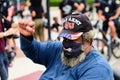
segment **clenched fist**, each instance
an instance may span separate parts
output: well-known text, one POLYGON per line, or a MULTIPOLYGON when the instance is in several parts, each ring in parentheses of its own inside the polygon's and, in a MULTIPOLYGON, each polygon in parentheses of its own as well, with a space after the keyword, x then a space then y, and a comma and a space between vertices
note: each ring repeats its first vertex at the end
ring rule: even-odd
POLYGON ((35 24, 32 20, 28 20, 24 19, 22 20, 18 23, 20 32, 21 35, 22 33, 22 35, 27 37, 28 36, 32 36, 35 31, 35 24))

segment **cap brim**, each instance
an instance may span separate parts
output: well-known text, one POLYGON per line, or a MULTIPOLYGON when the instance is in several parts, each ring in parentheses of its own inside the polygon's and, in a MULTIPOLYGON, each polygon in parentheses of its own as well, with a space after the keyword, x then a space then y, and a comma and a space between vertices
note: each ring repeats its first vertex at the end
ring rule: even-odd
POLYGON ((69 30, 65 29, 63 29, 59 35, 59 37, 64 37, 68 39, 73 40, 77 39, 84 33, 82 32, 73 32, 69 30))

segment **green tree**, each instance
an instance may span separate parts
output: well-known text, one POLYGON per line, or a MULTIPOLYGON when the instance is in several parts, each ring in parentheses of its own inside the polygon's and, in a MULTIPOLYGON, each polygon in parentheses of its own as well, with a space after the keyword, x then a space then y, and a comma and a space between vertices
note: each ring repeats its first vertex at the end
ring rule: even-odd
POLYGON ((58 6, 59 4, 62 0, 50 0, 50 6, 58 6))

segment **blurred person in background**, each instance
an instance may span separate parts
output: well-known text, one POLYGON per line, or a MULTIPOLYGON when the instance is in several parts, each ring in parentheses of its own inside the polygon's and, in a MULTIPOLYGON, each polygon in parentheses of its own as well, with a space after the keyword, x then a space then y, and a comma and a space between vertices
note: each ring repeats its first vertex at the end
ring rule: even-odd
POLYGON ((53 19, 54 23, 52 24, 51 29, 59 33, 60 32, 60 28, 59 27, 61 26, 58 21, 58 18, 57 17, 53 17, 53 19))
POLYGON ((31 5, 30 6, 29 8, 31 13, 32 20, 34 20, 36 26, 34 36, 38 41, 45 41, 44 38, 44 23, 43 18, 45 14, 44 11, 42 4, 42 0, 38 0, 34 1, 35 0, 30 0, 31 5))
MULTIPOLYGON (((120 0, 95 0, 94 5, 96 7, 99 18, 103 21, 103 27, 108 28, 110 28, 112 40, 112 43, 113 49, 117 48, 120 44, 120 0)), ((120 80, 120 76, 118 72, 119 72, 119 69, 113 68, 115 80, 120 80)), ((107 29, 102 28, 104 29, 102 30, 105 32, 104 35, 106 33, 107 29)), ((103 38, 107 40, 105 37, 103 38)))
POLYGON ((86 13, 87 11, 87 1, 85 0, 75 0, 75 3, 76 1, 79 5, 74 12, 76 13, 80 13, 80 12, 87 15, 86 13))
POLYGON ((13 16, 12 9, 11 10, 10 0, 4 0, 3 4, 1 4, 0 12, 7 18, 7 20, 11 21, 13 16))
MULTIPOLYGON (((13 51, 15 54, 16 43, 15 42, 15 38, 18 38, 18 36, 13 34, 14 35, 5 37, 6 46, 5 50, 6 48, 6 53, 8 53, 9 66, 12 66, 12 63, 11 65, 13 58, 14 60, 15 55, 14 57, 11 55, 13 51)), ((13 15, 14 13, 13 12, 12 5, 10 5, 10 0, 4 0, 2 4, 1 3, 0 12, 5 18, 6 16, 6 19, 12 22, 13 15)), ((8 28, 4 27, 4 31, 8 30, 6 29, 8 28)), ((3 24, 3 26, 4 26, 4 25, 3 24)), ((18 34, 19 34, 19 33, 18 32, 18 34)))
MULTIPOLYGON (((54 21, 51 27, 51 29, 53 33, 54 36, 53 36, 56 41, 56 39, 60 40, 60 38, 56 36, 58 36, 58 35, 61 31, 63 27, 59 24, 58 19, 58 17, 53 17, 53 21, 54 21)), ((52 34, 52 33, 51 32, 51 34, 52 34)))
MULTIPOLYGON (((117 34, 117 29, 120 27, 117 27, 118 21, 117 21, 119 17, 120 13, 120 5, 119 7, 120 3, 117 2, 117 0, 97 0, 96 3, 100 4, 96 7, 98 7, 98 11, 97 9, 98 13, 99 20, 100 18, 103 22, 103 34, 105 35, 107 33, 109 27, 110 28, 112 40, 113 45, 116 45, 120 43, 120 41, 117 34)), ((105 37, 105 36, 104 35, 104 40, 105 38, 107 40, 105 37)))
POLYGON ((70 14, 72 14, 74 12, 75 13, 79 13, 80 12, 85 13, 86 12, 85 7, 86 9, 86 0, 75 1, 73 0, 62 0, 62 1, 59 5, 60 12, 61 16, 61 19, 65 17, 70 14))
POLYGON ((23 18, 24 18, 23 11, 24 13, 25 7, 25 3, 26 5, 25 0, 12 0, 12 4, 13 14, 14 15, 13 20, 15 22, 17 22, 23 18))
POLYGON ((73 0, 62 0, 62 1, 59 5, 60 12, 61 16, 60 14, 61 18, 61 19, 65 17, 73 12, 75 7, 77 7, 79 5, 76 3, 75 4, 73 0), (75 5, 77 4, 77 6, 75 5))
MULTIPOLYGON (((9 66, 8 56, 5 50, 6 43, 5 38, 8 36, 10 36, 16 33, 17 31, 18 33, 18 27, 17 29, 18 26, 14 23, 9 22, 3 15, 4 14, 0 13, 0 76, 1 80, 8 80, 8 64, 9 66), (6 28, 6 30, 3 29, 6 28)), ((0 0, 0 5, 2 5, 4 1, 5 0, 0 0)))

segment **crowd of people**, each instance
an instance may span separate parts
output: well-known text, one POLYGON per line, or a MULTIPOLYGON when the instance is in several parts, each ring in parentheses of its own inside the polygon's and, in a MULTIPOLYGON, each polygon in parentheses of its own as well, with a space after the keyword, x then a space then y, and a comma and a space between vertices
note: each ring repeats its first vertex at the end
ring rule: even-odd
MULTIPOLYGON (((60 4, 57 6, 59 7, 61 20, 64 23, 60 24, 58 21, 58 19, 55 15, 53 19, 55 21, 54 22, 50 29, 60 33, 58 37, 58 39, 62 38, 63 39, 62 43, 61 41, 45 41, 44 26, 45 28, 43 19, 46 15, 42 5, 42 0, 30 0, 28 7, 29 12, 30 10, 30 15, 31 19, 29 20, 23 19, 19 21, 18 22, 18 23, 13 22, 13 16, 18 13, 20 13, 21 17, 24 18, 24 15, 21 13, 25 10, 25 5, 22 5, 20 10, 18 11, 17 11, 15 3, 14 5, 10 5, 8 0, 0 0, 0 76, 1 80, 8 80, 8 69, 9 65, 13 59, 13 57, 9 54, 14 53, 15 56, 15 49, 16 45, 14 39, 19 38, 20 38, 21 48, 25 55, 33 61, 33 62, 44 65, 46 67, 46 71, 44 73, 40 78, 40 80, 45 80, 43 79, 52 80, 63 80, 61 79, 68 80, 114 80, 114 74, 109 64, 106 59, 102 56, 100 52, 96 50, 92 44, 92 43, 95 33, 93 29, 93 25, 92 25, 87 13, 88 11, 88 7, 87 0, 62 0, 60 4), (60 29, 59 31, 59 26, 62 26, 62 32, 60 29)), ((95 0, 93 4, 93 5, 96 9, 96 11, 98 18, 103 21, 102 22, 103 26, 102 25, 104 39, 106 39, 105 35, 107 32, 108 28, 110 28, 112 40, 112 44, 115 45, 120 44, 120 1, 118 0, 95 0)))

